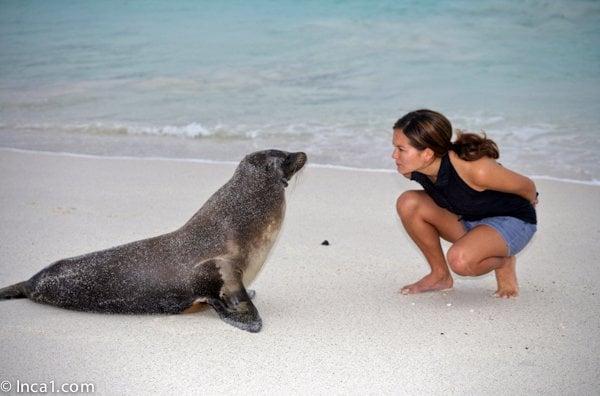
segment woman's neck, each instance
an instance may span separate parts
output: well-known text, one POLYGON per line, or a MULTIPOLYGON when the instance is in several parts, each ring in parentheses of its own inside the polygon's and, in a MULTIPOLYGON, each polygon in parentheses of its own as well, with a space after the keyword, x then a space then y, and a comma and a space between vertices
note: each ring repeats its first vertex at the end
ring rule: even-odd
POLYGON ((419 172, 424 174, 425 175, 431 180, 434 182, 436 181, 438 176, 441 165, 442 158, 440 157, 434 157, 434 159, 427 165, 421 169, 420 168, 419 172))

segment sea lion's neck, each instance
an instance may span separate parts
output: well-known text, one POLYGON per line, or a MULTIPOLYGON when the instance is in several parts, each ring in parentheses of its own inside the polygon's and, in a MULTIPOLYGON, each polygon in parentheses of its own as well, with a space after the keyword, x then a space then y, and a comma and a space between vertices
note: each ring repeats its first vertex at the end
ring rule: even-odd
POLYGON ((269 180, 258 180, 244 177, 236 172, 232 178, 209 198, 206 202, 182 228, 187 229, 206 226, 206 218, 213 219, 217 218, 221 221, 227 221, 227 219, 235 219, 235 223, 243 229, 261 227, 266 219, 283 218, 285 207, 285 190, 282 184, 278 183, 273 179, 269 180))

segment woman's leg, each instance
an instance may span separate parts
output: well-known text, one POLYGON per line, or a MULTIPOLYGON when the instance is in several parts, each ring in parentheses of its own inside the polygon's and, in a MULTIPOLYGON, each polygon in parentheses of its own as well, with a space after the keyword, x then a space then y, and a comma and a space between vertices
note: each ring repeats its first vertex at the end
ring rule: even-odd
POLYGON ((516 275, 516 260, 515 256, 508 257, 508 247, 499 232, 492 227, 485 225, 479 225, 474 228, 455 243, 449 250, 447 254, 448 263, 455 273, 466 276, 479 276, 495 270, 498 288, 494 294, 498 297, 509 298, 518 296, 518 287, 516 275))
POLYGON ((404 294, 410 294, 452 288, 453 281, 440 244, 440 237, 450 242, 454 242, 462 237, 466 232, 463 225, 459 220, 458 216, 440 207, 423 191, 406 191, 397 199, 397 211, 407 232, 423 253, 431 269, 430 273, 415 283, 405 286, 400 290, 404 294))

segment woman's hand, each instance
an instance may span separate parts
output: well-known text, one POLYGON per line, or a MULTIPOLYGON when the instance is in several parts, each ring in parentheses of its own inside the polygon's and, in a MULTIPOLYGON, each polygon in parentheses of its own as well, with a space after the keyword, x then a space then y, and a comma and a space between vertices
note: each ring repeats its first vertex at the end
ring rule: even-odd
POLYGON ((535 208, 539 201, 539 194, 537 191, 536 194, 535 198, 531 203, 535 208))

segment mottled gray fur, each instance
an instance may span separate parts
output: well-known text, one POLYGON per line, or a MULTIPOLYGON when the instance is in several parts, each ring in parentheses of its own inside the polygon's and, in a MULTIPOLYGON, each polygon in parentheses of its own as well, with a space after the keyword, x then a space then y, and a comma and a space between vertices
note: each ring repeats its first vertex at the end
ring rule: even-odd
POLYGON ((276 150, 267 150, 250 154, 242 160, 231 179, 215 193, 189 221, 176 231, 159 236, 76 257, 60 260, 45 268, 28 280, 0 290, 0 299, 21 298, 26 297, 34 301, 77 310, 116 313, 180 313, 199 302, 205 302, 212 306, 223 320, 237 327, 253 332, 261 330, 262 322, 246 288, 261 268, 282 224, 285 210, 285 189, 287 182, 306 162, 305 153, 289 153, 276 150))

